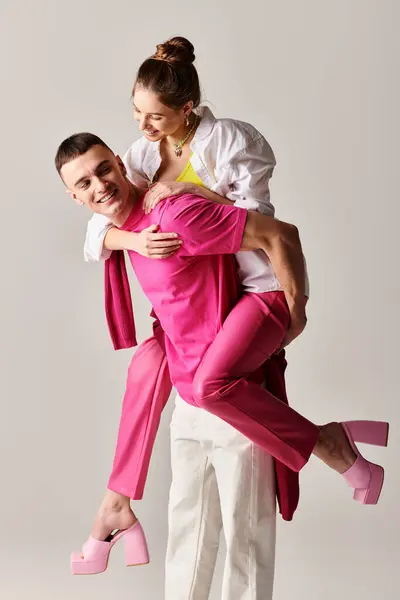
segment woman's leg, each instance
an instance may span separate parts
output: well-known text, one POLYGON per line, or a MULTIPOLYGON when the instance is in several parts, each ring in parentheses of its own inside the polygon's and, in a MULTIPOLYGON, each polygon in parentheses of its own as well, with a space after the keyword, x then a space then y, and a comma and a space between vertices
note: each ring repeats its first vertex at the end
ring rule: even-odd
POLYGON ((141 344, 133 357, 128 371, 127 384, 123 404, 117 443, 112 471, 109 481, 108 488, 133 499, 141 499, 142 497, 152 451, 162 412, 168 399, 172 389, 166 356, 164 350, 154 336, 141 344))
POLYGON ((298 472, 307 461, 315 445, 319 432, 319 428, 249 378, 279 347, 283 339, 289 323, 289 312, 282 292, 271 292, 267 294, 245 294, 227 317, 215 340, 206 353, 194 379, 193 394, 196 404, 217 415, 293 470, 298 472))
POLYGON ((132 359, 128 372, 126 391, 124 397, 116 450, 112 472, 109 480, 107 493, 97 514, 92 531, 94 539, 105 539, 113 529, 125 529, 135 522, 136 518, 130 507, 130 499, 141 499, 142 497, 152 451, 163 408, 168 400, 172 387, 165 352, 157 339, 153 336, 141 344, 132 359))
POLYGON ((200 406, 220 417, 294 471, 299 471, 313 453, 339 473, 343 473, 354 463, 356 456, 340 423, 332 423, 319 427, 308 420, 266 390, 262 389, 249 378, 280 347, 289 323, 289 313, 282 291, 262 294, 245 294, 228 316, 205 356, 195 376, 193 388, 193 400, 200 406))

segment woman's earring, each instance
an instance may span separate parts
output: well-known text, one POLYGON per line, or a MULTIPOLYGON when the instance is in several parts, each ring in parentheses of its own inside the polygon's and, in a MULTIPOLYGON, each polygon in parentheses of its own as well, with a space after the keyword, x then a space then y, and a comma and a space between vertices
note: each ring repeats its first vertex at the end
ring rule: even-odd
POLYGON ((187 115, 185 121, 185 126, 188 127, 189 127, 190 124, 189 115, 187 115))

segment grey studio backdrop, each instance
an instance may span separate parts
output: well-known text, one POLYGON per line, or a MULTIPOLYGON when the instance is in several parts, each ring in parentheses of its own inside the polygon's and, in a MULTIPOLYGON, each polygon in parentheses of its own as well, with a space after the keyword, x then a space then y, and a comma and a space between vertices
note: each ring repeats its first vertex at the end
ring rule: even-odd
MULTIPOLYGON (((83 263, 82 246, 88 214, 67 197, 52 165, 57 143, 74 131, 95 131, 121 154, 138 135, 130 105, 130 91, 138 64, 154 51, 156 44, 177 33, 194 42, 204 95, 217 115, 249 121, 264 133, 276 152, 278 163, 271 185, 278 216, 299 225, 313 287, 307 332, 289 351, 288 389, 292 404, 316 422, 352 418, 390 419, 392 425, 389 449, 366 450, 366 455, 386 466, 387 483, 378 507, 358 506, 344 482, 313 458, 302 474, 301 507, 290 525, 279 520, 275 600, 374 600, 399 598, 398 551, 400 486, 396 461, 400 451, 398 375, 399 300, 398 231, 400 217, 398 184, 399 136, 399 3, 395 0, 287 0, 176 2, 86 1, 2 0, 0 14, 2 256, 1 331, 1 474, 0 597, 9 600, 76 600, 122 598, 162 600, 170 475, 168 428, 173 402, 166 409, 157 440, 144 501, 134 505, 147 533, 152 559, 150 566, 125 569, 121 547, 114 550, 107 574, 91 577, 72 577, 69 572, 69 552, 86 539, 111 467, 130 351, 115 353, 108 338, 103 307, 103 270, 83 263)), ((149 306, 133 282, 137 324, 141 341, 150 333, 149 306)), ((212 599, 219 599, 222 562, 219 558, 212 599)))

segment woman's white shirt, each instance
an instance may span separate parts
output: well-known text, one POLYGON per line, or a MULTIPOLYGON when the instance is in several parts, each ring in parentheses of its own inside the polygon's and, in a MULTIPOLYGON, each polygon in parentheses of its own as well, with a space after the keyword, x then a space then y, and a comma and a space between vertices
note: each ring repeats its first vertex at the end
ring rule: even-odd
MULTIPOLYGON (((198 109, 201 120, 191 144, 192 155, 190 159, 194 170, 207 188, 233 201, 235 205, 250 210, 256 210, 268 216, 274 216, 274 208, 270 201, 269 181, 276 163, 272 149, 263 136, 251 124, 231 119, 216 119, 208 107, 198 109)), ((156 142, 150 142, 143 137, 131 145, 123 159, 129 179, 139 187, 146 188, 153 179, 161 164, 160 145, 156 142)), ((281 289, 266 254, 262 250, 241 252, 236 255, 239 266, 239 274, 242 284, 247 291, 259 293, 281 289)), ((88 224, 83 256, 87 262, 97 262, 110 256, 111 252, 104 248, 104 237, 112 225, 104 215, 95 214, 88 224)))

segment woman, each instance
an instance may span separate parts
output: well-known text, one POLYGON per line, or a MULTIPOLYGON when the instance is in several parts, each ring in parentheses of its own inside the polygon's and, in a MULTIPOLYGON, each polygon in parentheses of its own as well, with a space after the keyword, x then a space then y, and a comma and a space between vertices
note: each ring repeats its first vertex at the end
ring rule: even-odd
MULTIPOLYGON (((133 92, 134 112, 145 137, 132 145, 125 158, 129 178, 138 185, 153 183, 144 201, 145 210, 151 210, 162 199, 175 194, 192 193, 220 203, 235 201, 236 205, 272 216, 274 211, 269 201, 268 181, 276 164, 271 149, 262 136, 250 125, 228 120, 215 120, 209 110, 193 112, 199 105, 200 93, 197 73, 193 65, 193 46, 184 38, 174 38, 165 44, 158 46, 156 55, 144 62, 139 71, 133 92)), ((336 423, 318 428, 309 422, 309 447, 308 457, 311 451, 332 468, 342 474, 356 490, 355 496, 362 502, 377 502, 382 483, 382 469, 362 459, 354 445, 354 440, 386 444, 387 425, 383 423, 341 426, 336 423), (366 486, 364 475, 370 467, 375 473, 366 486), (359 475, 364 480, 360 486, 359 475)), ((156 258, 169 256, 179 248, 179 243, 171 239, 174 234, 159 234, 149 231, 133 234, 110 227, 103 217, 96 215, 89 225, 84 254, 90 260, 107 257, 110 251, 125 248, 147 255, 149 244, 156 258), (102 251, 103 241, 107 251, 102 251)), ((269 304, 265 297, 272 294, 274 299, 283 294, 279 281, 283 282, 284 274, 274 269, 264 253, 238 253, 239 272, 246 294, 233 311, 243 315, 243 323, 253 309, 255 299, 260 299, 262 304, 261 314, 271 313, 269 304)), ((206 354, 195 379, 195 394, 199 404, 211 411, 219 396, 214 384, 220 372, 230 372, 237 358, 234 352, 225 352, 225 348, 235 349, 234 337, 237 321, 228 318, 225 325, 206 354)), ((129 507, 129 496, 119 492, 109 492, 100 510, 94 526, 92 540, 106 540, 113 529, 130 530, 137 520, 129 507)), ((287 339, 281 339, 282 326, 277 328, 273 337, 263 350, 265 359, 299 333, 304 326, 304 294, 294 302, 289 290, 284 288, 287 306, 280 300, 281 320, 287 328, 290 319, 292 331, 287 339)), ((260 389, 260 400, 269 393, 260 389)), ((291 468, 299 470, 306 460, 291 468)))
MULTIPOLYGON (((274 208, 270 202, 269 181, 276 163, 272 149, 262 135, 251 125, 227 119, 215 119, 208 108, 198 109, 200 102, 200 86, 197 72, 193 64, 194 58, 194 47, 185 38, 173 38, 167 42, 158 46, 156 54, 141 65, 132 93, 135 117, 144 136, 131 146, 124 158, 129 178, 141 188, 152 184, 144 203, 149 211, 161 200, 174 194, 193 193, 218 203, 232 203, 250 210, 258 210, 266 215, 274 216, 274 208)), ((89 223, 84 252, 86 260, 90 262, 108 258, 113 249, 130 249, 149 256, 166 258, 180 246, 171 239, 174 234, 159 234, 149 231, 140 236, 112 228, 104 217, 95 215, 89 223)), ((270 291, 280 288, 275 275, 282 281, 283 273, 274 273, 264 252, 242 253, 238 254, 239 272, 244 288, 251 291, 270 291), (268 281, 260 287, 259 279, 265 276, 268 281)), ((288 297, 291 316, 290 332, 285 344, 301 333, 305 325, 304 302, 294 305, 288 297)))

